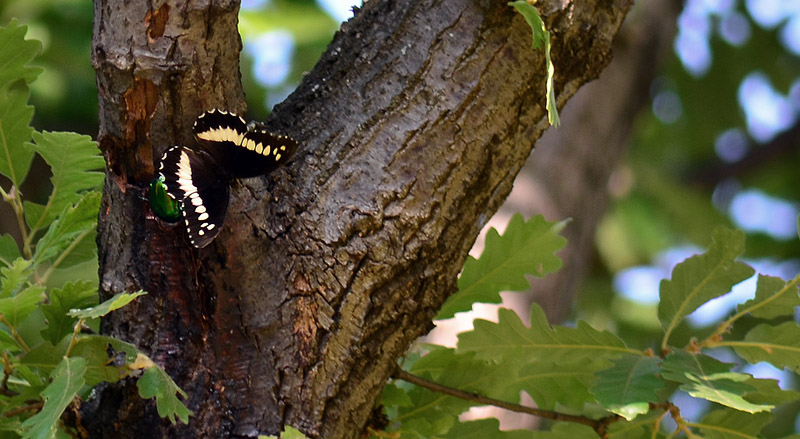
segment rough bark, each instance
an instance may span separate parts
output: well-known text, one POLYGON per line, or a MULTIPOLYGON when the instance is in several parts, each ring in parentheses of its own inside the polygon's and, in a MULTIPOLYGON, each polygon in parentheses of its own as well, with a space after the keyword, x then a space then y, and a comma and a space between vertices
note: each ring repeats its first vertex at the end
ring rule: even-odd
MULTIPOLYGON (((270 121, 273 129, 299 139, 302 147, 290 165, 268 177, 235 183, 226 225, 215 243, 199 252, 191 248, 180 225, 171 227, 153 218, 143 194, 153 171, 153 159, 174 143, 192 144, 190 124, 201 111, 215 106, 240 112, 245 105, 238 79, 238 56, 241 45, 236 29, 237 2, 217 0, 206 2, 97 0, 93 52, 100 97, 100 145, 109 163, 99 227, 101 291, 105 295, 145 288, 150 294, 104 321, 103 331, 133 341, 164 367, 189 394, 188 406, 195 412, 189 426, 173 426, 158 420, 151 404, 139 401, 131 384, 106 388, 85 408, 83 420, 92 437, 249 437, 259 433, 275 434, 285 425, 294 425, 310 436, 344 438, 357 437, 397 359, 416 337, 426 332, 437 309, 456 288, 456 275, 479 229, 507 196, 536 139, 546 130, 544 55, 530 48, 530 31, 523 19, 502 1, 372 0, 342 28, 319 63, 270 121)), ((552 34, 558 101, 562 105, 583 83, 597 76, 610 59, 610 45, 631 0, 538 1, 552 34)))

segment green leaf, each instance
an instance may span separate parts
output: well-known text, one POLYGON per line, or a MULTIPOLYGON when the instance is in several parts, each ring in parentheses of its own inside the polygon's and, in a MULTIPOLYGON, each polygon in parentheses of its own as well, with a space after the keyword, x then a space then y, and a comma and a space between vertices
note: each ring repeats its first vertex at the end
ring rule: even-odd
POLYGON ((32 275, 31 262, 22 258, 18 258, 13 261, 9 267, 0 268, 0 298, 6 298, 17 294, 27 283, 32 275))
POLYGON ((147 293, 143 291, 139 291, 134 293, 119 293, 111 298, 96 306, 84 309, 73 309, 68 312, 68 316, 84 319, 92 319, 101 317, 128 304, 136 298, 147 293))
POLYGON ((656 409, 648 414, 637 417, 635 420, 626 422, 614 422, 608 425, 608 439, 663 439, 664 435, 653 432, 653 427, 661 415, 656 409))
POLYGON ((778 405, 794 401, 800 399, 800 392, 793 390, 785 390, 780 388, 777 380, 769 379, 762 379, 752 378, 745 383, 757 390, 745 394, 744 397, 747 401, 757 404, 771 404, 778 405))
POLYGON ((759 432, 775 417, 769 413, 763 413, 749 414, 738 411, 726 409, 722 409, 713 411, 704 417, 702 421, 692 425, 692 427, 699 428, 706 439, 755 439, 760 438, 759 432))
POLYGON ((279 437, 273 436, 265 436, 263 435, 257 437, 260 439, 308 439, 303 433, 296 429, 290 426, 286 426, 284 430, 279 437))
POLYGON ((54 345, 58 344, 65 336, 73 332, 73 327, 77 319, 66 314, 72 309, 88 307, 97 303, 97 289, 92 282, 86 281, 78 281, 65 284, 63 288, 52 290, 49 294, 49 303, 42 306, 42 311, 48 323, 46 327, 41 330, 42 337, 54 345))
POLYGON ((759 275, 757 285, 756 293, 754 298, 738 306, 738 312, 748 312, 754 317, 765 319, 771 319, 780 316, 789 315, 793 315, 795 311, 795 307, 800 306, 800 297, 796 283, 787 283, 780 278, 762 275, 759 275))
POLYGON ((9 267, 16 259, 21 257, 19 248, 16 242, 12 236, 8 234, 0 235, 0 265, 7 267, 9 267))
POLYGON ((388 383, 384 388, 380 400, 382 405, 387 406, 406 407, 410 407, 412 404, 408 394, 393 383, 388 383))
POLYGON ((432 351, 415 362, 410 369, 411 373, 421 376, 425 375, 429 376, 438 383, 462 390, 478 392, 486 396, 501 400, 514 401, 518 400, 520 388, 509 388, 508 383, 513 383, 515 378, 512 371, 489 362, 477 359, 473 353, 461 354, 450 348, 444 348, 432 351))
POLYGON ((541 277, 560 268, 563 263, 554 253, 562 248, 567 241, 557 233, 565 226, 564 222, 555 223, 545 221, 541 215, 536 216, 525 222, 520 214, 515 214, 501 237, 493 227, 487 232, 484 251, 477 260, 469 255, 458 281, 459 291, 446 301, 435 319, 445 319, 453 317, 455 313, 469 311, 475 302, 488 303, 501 303, 499 292, 527 290, 530 286, 525 274, 541 277))
POLYGON ((800 326, 792 320, 776 326, 765 324, 759 324, 748 332, 743 341, 726 341, 718 343, 718 345, 733 347, 738 355, 750 363, 755 364, 762 361, 766 361, 779 368, 788 367, 796 371, 800 371, 800 326))
POLYGON ((660 373, 660 359, 655 357, 646 357, 627 355, 615 360, 610 368, 601 371, 596 374, 597 379, 592 386, 591 391, 601 405, 607 409, 629 420, 649 411, 649 403, 660 401, 658 391, 663 388, 664 384, 657 374, 660 373))
POLYGON ((595 438, 598 436, 591 427, 579 424, 564 422, 554 424, 550 431, 541 431, 529 432, 529 437, 533 439, 574 439, 595 438))
POLYGON ((459 439, 530 439, 532 436, 530 430, 523 430, 501 431, 498 420, 493 418, 457 423, 445 434, 441 436, 442 438, 459 439))
POLYGON ((75 205, 66 207, 52 224, 42 238, 38 241, 33 259, 36 266, 56 258, 63 258, 79 243, 87 240, 93 244, 91 237, 95 232, 101 196, 100 192, 88 192, 75 205))
POLYGON ((44 299, 43 294, 45 287, 35 285, 26 288, 13 296, 0 299, 0 312, 11 325, 15 327, 19 325, 28 315, 36 309, 38 304, 44 299))
POLYGON ((584 322, 578 320, 576 328, 559 326, 551 327, 547 322, 545 314, 537 304, 531 306, 531 328, 526 327, 513 311, 502 308, 498 310, 498 323, 478 319, 474 320, 474 330, 460 333, 458 337, 458 352, 476 352, 476 358, 495 361, 501 358, 510 357, 521 363, 543 360, 554 362, 567 361, 610 360, 626 353, 641 355, 639 351, 627 348, 619 338, 609 332, 596 330, 584 322))
POLYGON ((125 377, 130 370, 126 366, 136 360, 138 352, 134 345, 107 336, 87 335, 79 338, 71 352, 71 356, 80 357, 86 360, 87 366, 85 377, 87 386, 93 386, 101 382, 113 383, 125 377))
POLYGON ((176 422, 176 417, 186 425, 188 422, 188 417, 193 413, 177 398, 178 393, 185 399, 187 396, 185 392, 179 388, 164 370, 159 367, 148 367, 137 382, 140 396, 145 399, 156 397, 156 402, 158 414, 163 418, 168 418, 174 425, 176 422))
POLYGON ((19 25, 16 19, 12 19, 8 26, 0 28, 0 64, 0 88, 6 87, 10 84, 21 79, 26 84, 33 82, 43 69, 38 67, 27 66, 39 53, 42 47, 41 42, 34 40, 25 40, 25 35, 27 31, 27 26, 19 25))
POLYGON ((659 319, 666 332, 662 345, 665 349, 672 332, 683 319, 700 306, 712 299, 728 293, 734 285, 752 276, 754 271, 749 265, 734 260, 744 252, 744 232, 719 227, 712 233, 712 243, 707 253, 693 256, 678 264, 673 271, 671 280, 662 280, 660 287, 660 302, 658 310, 659 319))
POLYGON ((0 351, 7 351, 10 353, 15 354, 19 353, 23 350, 15 338, 5 330, 0 330, 0 351))
POLYGON ((104 160, 100 155, 96 143, 88 136, 67 132, 45 132, 39 133, 34 131, 35 151, 50 165, 52 174, 51 181, 53 188, 47 203, 43 206, 30 203, 25 203, 26 220, 32 231, 45 228, 66 208, 77 202, 81 197, 82 192, 100 189, 104 174, 96 170, 104 167, 104 160))
POLYGON ((41 43, 23 39, 28 27, 19 25, 13 19, 6 28, 0 28, 0 173, 10 179, 15 188, 19 188, 29 169, 33 154, 24 144, 30 140, 33 129, 29 126, 33 115, 33 107, 27 105, 30 92, 27 84, 33 81, 43 69, 26 65, 41 51, 41 43))
POLYGON ((555 362, 540 360, 532 363, 523 365, 517 373, 517 378, 520 382, 522 390, 529 394, 539 408, 551 410, 556 409, 556 404, 577 410, 583 409, 585 403, 590 403, 595 401, 594 397, 589 393, 589 387, 594 378, 594 372, 607 365, 606 361, 567 361, 555 362))
POLYGON ((22 425, 25 432, 22 438, 41 439, 54 439, 61 415, 74 398, 84 384, 84 375, 86 371, 86 362, 81 358, 64 358, 52 374, 52 381, 42 393, 45 402, 40 412, 24 421, 22 425))
MULTIPOLYGON (((505 385, 505 381, 514 379, 503 369, 475 359, 473 354, 463 355, 456 354, 453 349, 435 349, 416 361, 409 372, 447 386, 466 391, 475 391, 494 398, 511 401, 519 398, 519 390, 509 392, 511 386, 505 385)), ((447 433, 458 421, 458 416, 476 403, 434 392, 424 388, 414 386, 407 393, 410 405, 398 407, 395 420, 402 423, 403 436, 413 432, 420 437, 440 436, 447 433)))
POLYGON ((732 364, 723 363, 711 357, 701 354, 691 354, 684 351, 676 351, 666 357, 662 365, 662 374, 663 378, 681 383, 680 388, 695 397, 704 399, 714 402, 742 411, 752 413, 771 410, 775 405, 750 403, 743 396, 758 389, 747 384, 753 377, 749 375, 730 371, 732 364))
POLYGON ((554 74, 554 66, 551 59, 550 53, 551 49, 550 34, 536 8, 525 0, 519 0, 507 4, 513 6, 525 19, 531 29, 533 38, 532 43, 532 48, 535 49, 543 46, 546 58, 547 82, 546 88, 547 92, 547 101, 548 119, 550 124, 556 127, 560 124, 556 102, 553 82, 554 74))
POLYGON ((59 344, 54 346, 48 343, 41 343, 25 354, 21 359, 21 363, 30 367, 39 372, 50 373, 60 364, 65 355, 71 340, 65 337, 59 344))

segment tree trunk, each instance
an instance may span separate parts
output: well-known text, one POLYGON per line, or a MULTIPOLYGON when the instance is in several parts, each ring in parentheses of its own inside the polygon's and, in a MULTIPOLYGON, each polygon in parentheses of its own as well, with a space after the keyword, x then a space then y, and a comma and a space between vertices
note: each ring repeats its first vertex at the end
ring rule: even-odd
MULTIPOLYGON (((194 147, 190 129, 195 116, 213 107, 241 112, 245 105, 237 65, 241 45, 236 28, 238 2, 221 0, 145 2, 96 0, 93 53, 100 99, 100 145, 108 164, 99 228, 101 294, 143 289, 150 293, 102 322, 104 332, 132 341, 166 369, 189 395, 187 405, 195 412, 188 427, 159 421, 151 402, 140 402, 132 383, 106 387, 84 409, 83 422, 91 437, 251 437, 259 433, 275 434, 289 424, 309 435, 328 438, 357 437, 397 360, 415 338, 431 328, 431 319, 447 296, 456 290, 456 277, 477 232, 507 196, 536 139, 546 130, 544 53, 530 48, 531 32, 523 18, 504 2, 478 1, 370 0, 339 32, 318 64, 288 100, 276 109, 270 124, 272 130, 295 137, 302 146, 288 167, 269 176, 235 183, 225 227, 213 245, 198 251, 190 246, 181 225, 170 226, 154 218, 144 195, 154 172, 153 158, 175 143, 194 147)), ((611 42, 631 2, 627 0, 538 1, 552 35, 558 102, 563 105, 584 82, 596 77, 609 60, 611 42)))

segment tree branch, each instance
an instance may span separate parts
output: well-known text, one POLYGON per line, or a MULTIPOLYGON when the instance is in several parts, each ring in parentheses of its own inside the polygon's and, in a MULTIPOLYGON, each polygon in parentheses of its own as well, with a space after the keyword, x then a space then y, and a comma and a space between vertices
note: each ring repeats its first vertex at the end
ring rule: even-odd
POLYGON ((433 391, 480 404, 490 405, 512 411, 531 415, 551 420, 577 423, 589 426, 602 438, 606 438, 608 425, 624 418, 617 415, 612 415, 597 419, 592 419, 584 416, 572 415, 551 410, 538 409, 495 399, 473 392, 467 392, 440 384, 409 373, 398 367, 391 378, 399 379, 433 391))

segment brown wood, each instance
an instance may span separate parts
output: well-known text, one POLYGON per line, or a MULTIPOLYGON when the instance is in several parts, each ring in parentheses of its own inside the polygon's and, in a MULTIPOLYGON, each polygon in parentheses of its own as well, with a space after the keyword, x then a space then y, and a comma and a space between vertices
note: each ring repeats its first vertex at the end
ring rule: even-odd
MULTIPOLYGON (((351 438, 359 434, 396 361, 414 339, 431 328, 431 319, 446 297, 455 290, 457 274, 478 231, 504 199, 537 138, 546 130, 544 53, 530 49, 531 33, 523 18, 504 2, 476 1, 370 0, 339 32, 318 64, 269 121, 273 130, 294 136, 302 146, 290 165, 268 177, 235 183, 226 225, 214 244, 198 252, 189 245, 181 225, 169 226, 155 219, 143 197, 154 168, 153 159, 174 143, 192 145, 191 123, 201 111, 215 107, 241 112, 245 105, 237 65, 241 44, 236 30, 237 2, 217 0, 208 2, 96 0, 93 53, 100 99, 100 145, 109 163, 98 235, 102 295, 144 289, 150 293, 104 321, 103 331, 134 342, 165 368, 189 395, 188 406, 195 412, 188 427, 158 420, 151 402, 140 402, 133 383, 103 388, 96 399, 85 404, 83 422, 92 437, 239 437, 276 433, 289 424, 314 437, 351 438)), ((631 0, 538 1, 552 31, 558 100, 561 105, 585 82, 597 76, 609 61, 611 43, 631 0)))

